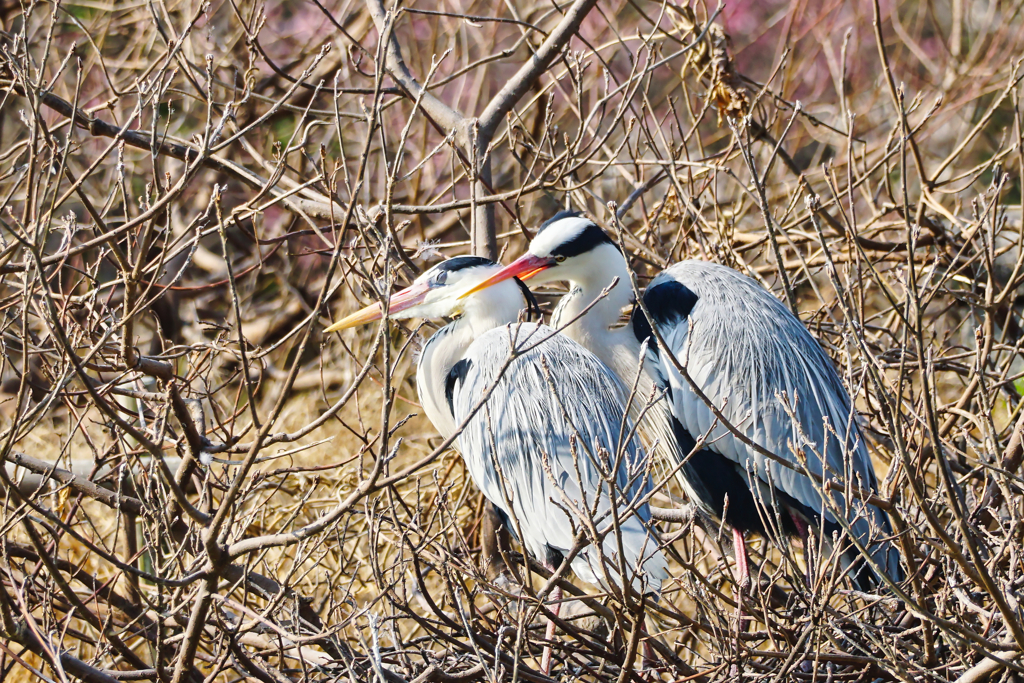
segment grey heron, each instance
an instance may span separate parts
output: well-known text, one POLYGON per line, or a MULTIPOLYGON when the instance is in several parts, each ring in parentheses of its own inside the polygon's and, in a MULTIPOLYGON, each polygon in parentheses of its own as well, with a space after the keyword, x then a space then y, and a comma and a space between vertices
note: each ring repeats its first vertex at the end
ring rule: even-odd
MULTIPOLYGON (((479 291, 514 276, 539 283, 569 281, 570 291, 558 304, 551 323, 591 350, 628 384, 638 377, 640 397, 663 393, 639 424, 647 446, 657 442, 677 471, 685 492, 703 513, 732 526, 741 584, 749 580, 745 536, 753 532, 775 539, 799 534, 806 542, 809 527, 823 528, 829 537, 847 525, 878 568, 895 580, 902 579, 898 552, 889 539, 892 533, 887 515, 878 507, 834 493, 836 514, 826 506, 817 483, 804 473, 797 450, 806 457, 806 468, 816 476, 848 477, 864 491, 877 491, 876 477, 850 398, 828 356, 795 315, 754 280, 730 268, 697 260, 675 263, 653 278, 642 297, 652 321, 635 305, 629 326, 617 326, 623 308, 635 303, 627 262, 617 245, 594 221, 568 210, 545 222, 524 255, 476 287, 479 291), (693 389, 694 384, 745 439, 739 438, 716 418, 715 412, 693 389), (641 345, 647 339, 650 347, 639 369, 641 345), (668 348, 658 348, 652 323, 668 348), (760 451, 764 450, 795 466, 790 468, 760 451), (597 300, 616 277, 618 281, 603 299, 597 300), (678 369, 685 368, 693 386, 678 369)), ((859 589, 869 589, 880 580, 846 540, 842 559, 859 589)))
MULTIPOLYGON (((569 338, 541 324, 516 321, 530 291, 518 280, 508 279, 500 285, 463 297, 467 291, 501 269, 488 259, 464 256, 449 259, 424 272, 412 285, 389 298, 388 318, 455 318, 428 339, 417 363, 417 388, 426 416, 446 439, 458 432, 456 443, 474 482, 503 517, 508 528, 531 554, 552 571, 567 557, 574 573, 584 581, 609 590, 629 585, 640 594, 660 593, 662 581, 668 577, 666 563, 650 526, 650 514, 645 498, 650 489, 644 454, 629 426, 623 384, 597 357, 569 338), (598 539, 571 556, 580 529, 598 539), (476 404, 494 386, 482 407, 476 404)), ((380 319, 384 312, 377 302, 327 328, 328 333, 380 319)), ((542 666, 546 674, 551 657, 546 649, 542 666)), ((549 621, 547 640, 554 636, 554 624, 549 621)), ((558 594, 552 611, 558 615, 558 594)))

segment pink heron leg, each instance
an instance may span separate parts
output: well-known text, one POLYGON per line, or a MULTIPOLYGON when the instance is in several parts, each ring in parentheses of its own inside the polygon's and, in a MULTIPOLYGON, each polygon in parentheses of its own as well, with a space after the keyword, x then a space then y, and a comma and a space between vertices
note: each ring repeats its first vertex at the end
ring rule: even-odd
MULTIPOLYGON (((543 648, 541 664, 541 671, 546 677, 550 671, 552 655, 552 651, 549 644, 553 639, 555 635, 556 625, 554 620, 548 618, 545 634, 545 639, 546 643, 543 648)), ((563 594, 562 590, 559 586, 555 586, 551 593, 551 600, 555 603, 552 608, 552 612, 556 617, 559 616, 563 594)), ((555 571, 552 567, 551 572, 555 571)))
POLYGON ((643 639, 642 644, 643 649, 642 662, 642 671, 652 670, 656 667, 657 661, 655 658, 654 651, 648 641, 649 635, 644 624, 641 623, 639 627, 641 631, 643 639))

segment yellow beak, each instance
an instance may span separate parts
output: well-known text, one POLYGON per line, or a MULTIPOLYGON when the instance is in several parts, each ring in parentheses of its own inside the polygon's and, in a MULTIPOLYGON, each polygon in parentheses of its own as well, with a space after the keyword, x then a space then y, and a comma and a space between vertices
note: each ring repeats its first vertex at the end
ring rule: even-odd
MULTIPOLYGON (((430 289, 429 283, 415 283, 409 287, 393 295, 389 300, 388 311, 389 316, 408 309, 422 303, 430 289)), ((383 316, 383 311, 380 302, 376 302, 346 317, 327 328, 325 332, 330 333, 353 327, 360 326, 373 321, 380 320, 383 316)))
POLYGON ((459 298, 463 299, 476 292, 480 291, 500 282, 515 277, 519 277, 519 279, 525 281, 542 271, 555 265, 552 259, 539 257, 528 253, 503 268, 493 275, 462 294, 459 298))

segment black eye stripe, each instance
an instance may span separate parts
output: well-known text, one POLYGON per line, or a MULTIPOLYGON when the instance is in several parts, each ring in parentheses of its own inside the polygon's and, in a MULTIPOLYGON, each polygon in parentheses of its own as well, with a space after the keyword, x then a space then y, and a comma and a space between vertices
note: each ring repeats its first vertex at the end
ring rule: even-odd
POLYGON ((590 251, 602 244, 606 243, 616 246, 604 231, 594 223, 589 223, 579 234, 552 250, 552 255, 556 257, 573 257, 590 251))
POLYGON ((494 262, 487 258, 475 256, 459 256, 448 259, 434 267, 436 271, 442 271, 453 272, 468 268, 480 266, 494 265, 494 262))

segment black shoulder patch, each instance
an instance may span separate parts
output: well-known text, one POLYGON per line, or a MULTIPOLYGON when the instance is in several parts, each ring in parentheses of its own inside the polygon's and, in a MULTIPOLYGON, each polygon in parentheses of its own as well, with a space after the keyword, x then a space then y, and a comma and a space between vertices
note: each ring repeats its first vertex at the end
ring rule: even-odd
POLYGON ((462 382, 472 365, 471 361, 467 359, 461 359, 454 364, 448 373, 445 380, 445 395, 446 401, 450 410, 454 416, 454 409, 453 404, 456 382, 462 382))
POLYGON ((582 212, 571 210, 563 210, 558 212, 553 216, 541 224, 541 225, 538 229, 537 234, 539 234, 554 223, 566 218, 578 217, 582 215, 582 212))
POLYGON ((644 295, 644 303, 658 325, 662 325, 686 319, 697 302, 699 297, 690 289, 681 283, 674 281, 667 281, 647 290, 644 295))
POLYGON ((446 271, 451 272, 473 267, 481 266, 494 265, 493 261, 484 257, 472 256, 458 256, 446 260, 434 267, 438 271, 446 271))
MULTIPOLYGON (((689 316, 699 297, 691 290, 681 283, 674 281, 667 281, 647 290, 643 297, 644 303, 659 326, 684 320, 689 316)), ((650 322, 639 305, 634 307, 631 319, 634 334, 640 342, 650 338, 649 347, 657 353, 657 347, 650 322)))

